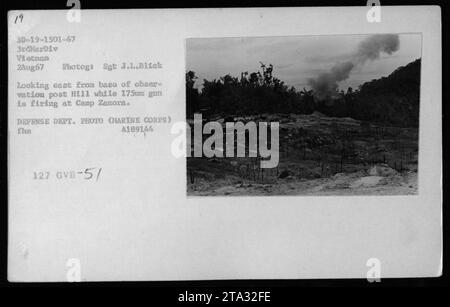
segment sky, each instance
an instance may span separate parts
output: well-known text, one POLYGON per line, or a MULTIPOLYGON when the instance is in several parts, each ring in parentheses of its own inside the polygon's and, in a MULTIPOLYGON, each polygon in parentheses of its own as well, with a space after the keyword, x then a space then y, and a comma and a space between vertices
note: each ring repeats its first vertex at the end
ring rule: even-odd
MULTIPOLYGON (((309 90, 308 80, 330 70, 336 63, 344 61, 357 49, 359 43, 370 35, 319 35, 315 36, 261 37, 224 38, 191 38, 186 41, 186 69, 194 71, 199 78, 194 86, 200 88, 204 78, 211 81, 227 74, 238 77, 243 71, 254 72, 260 69, 260 61, 274 66, 273 75, 298 90, 305 88, 309 90)), ((349 86, 355 88, 362 83, 388 75, 397 68, 405 65, 421 57, 421 34, 399 34, 400 45, 399 50, 390 55, 383 53, 379 59, 367 62, 355 68, 348 79, 339 83, 339 88, 346 90, 349 86)))

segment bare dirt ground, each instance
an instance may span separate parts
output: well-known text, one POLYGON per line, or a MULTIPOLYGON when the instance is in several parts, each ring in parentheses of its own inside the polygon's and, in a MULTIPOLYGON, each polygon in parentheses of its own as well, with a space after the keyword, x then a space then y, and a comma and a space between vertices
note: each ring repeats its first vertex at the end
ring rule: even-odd
POLYGON ((241 121, 280 121, 280 161, 278 167, 273 169, 260 169, 258 160, 254 158, 188 158, 187 181, 188 181, 187 192, 188 196, 227 195, 243 196, 250 195, 405 195, 417 193, 417 158, 418 141, 416 128, 408 128, 388 127, 365 123, 349 118, 331 118, 316 112, 310 115, 264 115, 256 117, 234 118, 241 121))
POLYGON ((273 183, 244 182, 233 184, 226 180, 220 181, 213 184, 205 182, 200 182, 199 185, 189 185, 189 195, 205 196, 210 195, 232 195, 237 196, 266 195, 408 195, 417 193, 417 173, 411 172, 386 177, 378 176, 371 176, 361 172, 357 172, 349 174, 339 173, 329 178, 324 178, 308 180, 299 180, 281 179, 277 182, 273 183))

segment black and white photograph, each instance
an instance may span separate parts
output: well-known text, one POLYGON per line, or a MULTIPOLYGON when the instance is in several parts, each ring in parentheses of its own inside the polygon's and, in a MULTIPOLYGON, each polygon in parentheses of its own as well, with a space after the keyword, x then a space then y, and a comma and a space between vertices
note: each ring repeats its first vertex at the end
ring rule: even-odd
MULTIPOLYGON (((284 291, 300 303, 305 300, 296 293, 297 286, 348 285, 371 287, 405 284, 439 283, 446 274, 444 200, 445 196, 443 114, 446 99, 442 68, 447 58, 443 47, 442 8, 436 5, 406 6, 371 3, 319 5, 313 2, 280 6, 276 3, 240 3, 241 6, 205 4, 190 8, 186 7, 116 2, 100 5, 93 1, 22 1, 8 4, 4 13, 3 64, 4 109, 1 120, 5 142, 4 246, 3 255, 5 286, 14 287, 58 286, 62 284, 148 286, 167 303, 207 305, 217 303, 279 303, 284 291)), ((152 305, 156 296, 147 296, 152 305)))
MULTIPOLYGON (((194 141, 190 142, 193 154, 187 157, 187 194, 193 196, 302 195, 413 195, 418 193, 418 159, 421 68, 421 33, 390 33, 351 35, 225 38, 191 38, 186 40, 186 111, 188 124, 205 126, 207 122, 218 123, 223 137, 216 131, 201 135, 204 149, 209 145, 215 151, 209 155, 194 155, 194 141), (267 131, 267 158, 261 155, 259 143, 249 140, 261 136, 262 129, 274 130, 257 125, 261 122, 278 126, 274 136, 267 131), (243 149, 240 156, 227 147, 234 142, 236 150, 243 149), (262 167, 260 161, 270 159, 273 163, 267 167, 262 167), (271 140, 278 138, 276 148, 270 148, 271 140), (229 129, 226 123, 242 123, 229 129), (230 133, 234 140, 227 141, 230 133)), ((194 127, 188 137, 200 140, 194 127)))

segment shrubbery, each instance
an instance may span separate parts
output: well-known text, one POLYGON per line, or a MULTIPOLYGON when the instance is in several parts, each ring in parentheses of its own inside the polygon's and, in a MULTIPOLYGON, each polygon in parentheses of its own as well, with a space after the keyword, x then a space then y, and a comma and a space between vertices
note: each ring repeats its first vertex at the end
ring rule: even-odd
POLYGON ((228 75, 211 81, 203 80, 203 86, 200 92, 194 85, 197 79, 193 71, 186 72, 186 98, 187 116, 191 118, 193 113, 198 112, 208 115, 220 115, 224 117, 235 115, 247 115, 269 113, 285 113, 308 114, 317 111, 330 116, 341 117, 350 117, 361 120, 396 126, 418 126, 419 110, 420 76, 420 59, 408 64, 399 68, 388 76, 362 84, 356 91, 350 88, 345 92, 341 91, 332 97, 320 100, 315 97, 313 91, 303 90, 299 91, 293 87, 288 87, 284 82, 273 76, 273 66, 261 63, 261 71, 249 73, 244 71, 239 78, 228 75))

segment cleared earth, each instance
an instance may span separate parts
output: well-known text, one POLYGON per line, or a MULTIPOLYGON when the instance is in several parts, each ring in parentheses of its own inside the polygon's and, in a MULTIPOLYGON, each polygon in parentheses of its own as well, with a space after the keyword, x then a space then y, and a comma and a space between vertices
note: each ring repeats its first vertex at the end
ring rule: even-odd
POLYGON ((310 115, 276 114, 233 118, 235 121, 280 122, 280 160, 277 168, 269 169, 259 169, 259 160, 255 158, 188 158, 187 165, 187 192, 189 196, 226 195, 244 196, 249 195, 404 195, 417 193, 418 129, 414 128, 389 127, 362 122, 351 118, 333 118, 316 112, 310 115))

